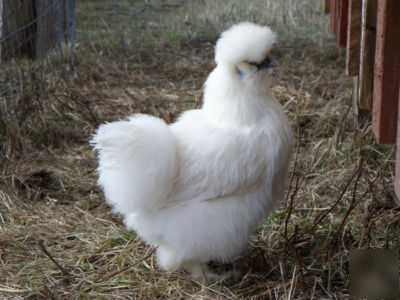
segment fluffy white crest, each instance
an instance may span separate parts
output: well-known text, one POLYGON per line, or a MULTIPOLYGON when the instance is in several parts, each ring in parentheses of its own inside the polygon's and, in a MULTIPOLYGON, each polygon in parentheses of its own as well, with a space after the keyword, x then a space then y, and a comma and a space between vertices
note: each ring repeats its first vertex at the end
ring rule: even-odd
POLYGON ((241 62, 247 61, 248 62, 261 62, 270 51, 276 39, 276 34, 268 27, 255 24, 248 22, 243 22, 233 26, 221 34, 220 38, 217 42, 216 49, 215 60, 218 65, 236 65, 241 62))

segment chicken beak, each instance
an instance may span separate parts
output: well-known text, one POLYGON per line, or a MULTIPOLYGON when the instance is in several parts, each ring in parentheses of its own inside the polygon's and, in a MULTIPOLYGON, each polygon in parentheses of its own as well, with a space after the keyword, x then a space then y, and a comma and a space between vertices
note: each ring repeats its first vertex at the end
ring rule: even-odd
POLYGON ((261 63, 257 64, 258 69, 277 67, 277 63, 269 57, 266 57, 261 63))
POLYGON ((268 68, 273 67, 277 67, 278 66, 276 62, 275 61, 271 59, 267 65, 266 67, 268 68))

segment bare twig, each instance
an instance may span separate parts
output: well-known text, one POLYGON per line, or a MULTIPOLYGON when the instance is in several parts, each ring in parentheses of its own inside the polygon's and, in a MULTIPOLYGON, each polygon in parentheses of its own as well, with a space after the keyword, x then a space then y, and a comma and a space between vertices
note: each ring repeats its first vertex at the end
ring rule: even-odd
POLYGON ((325 211, 319 215, 316 216, 312 227, 311 227, 310 231, 314 231, 315 228, 320 222, 322 220, 339 204, 342 199, 344 195, 348 189, 354 178, 361 172, 361 168, 359 167, 357 170, 351 177, 342 191, 335 203, 331 206, 329 210, 325 211))
MULTIPOLYGON (((293 192, 290 199, 289 208, 285 222, 285 235, 287 238, 287 229, 289 220, 291 216, 291 214, 293 210, 293 205, 295 197, 297 194, 305 178, 309 173, 314 165, 315 162, 319 152, 319 148, 318 146, 317 152, 316 152, 310 165, 307 169, 303 174, 302 176, 297 179, 295 190, 293 192)), ((321 144, 318 145, 320 146, 321 144)))
POLYGON ((286 196, 285 201, 287 207, 289 196, 293 181, 296 168, 298 159, 299 148, 300 144, 300 126, 299 122, 298 113, 296 114, 297 118, 297 141, 296 150, 295 154, 294 163, 290 179, 290 181, 286 196))
POLYGON ((366 190, 359 199, 356 199, 356 194, 360 177, 361 177, 363 164, 364 164, 364 159, 361 159, 359 166, 358 171, 353 190, 352 200, 343 218, 342 219, 341 223, 334 236, 331 243, 333 245, 335 245, 345 224, 345 223, 348 218, 350 214, 361 200, 365 197, 369 191, 370 190, 366 190))
POLYGON ((69 277, 73 277, 69 271, 67 270, 56 261, 46 248, 42 240, 38 242, 39 247, 42 251, 55 265, 62 273, 65 276, 69 277))
MULTIPOLYGON (((383 217, 389 213, 400 208, 400 205, 397 206, 387 211, 372 219, 369 223, 366 229, 364 230, 363 231, 361 235, 357 240, 353 242, 349 248, 351 249, 355 247, 363 238, 366 235, 370 233, 375 222, 383 217)), ((394 215, 396 216, 400 215, 400 212, 399 212, 394 215)))
POLYGON ((294 241, 290 241, 287 237, 288 236, 282 236, 285 238, 287 245, 289 245, 292 252, 293 253, 296 260, 298 266, 300 270, 300 283, 303 290, 303 291, 307 291, 308 289, 304 276, 305 269, 303 263, 299 254, 297 250, 295 238, 297 231, 297 227, 296 225, 295 232, 292 236, 291 239, 294 239, 294 241))

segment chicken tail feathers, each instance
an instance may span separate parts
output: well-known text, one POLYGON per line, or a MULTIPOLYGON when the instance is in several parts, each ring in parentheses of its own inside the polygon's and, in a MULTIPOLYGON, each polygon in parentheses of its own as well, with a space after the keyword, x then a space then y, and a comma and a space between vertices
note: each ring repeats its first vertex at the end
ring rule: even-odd
POLYGON ((125 121, 114 122, 101 125, 90 142, 99 153, 99 163, 98 170, 99 176, 98 183, 103 188, 107 201, 114 206, 115 210, 123 215, 140 210, 153 210, 162 205, 172 187, 176 170, 174 137, 167 125, 163 120, 148 115, 134 114, 125 121))

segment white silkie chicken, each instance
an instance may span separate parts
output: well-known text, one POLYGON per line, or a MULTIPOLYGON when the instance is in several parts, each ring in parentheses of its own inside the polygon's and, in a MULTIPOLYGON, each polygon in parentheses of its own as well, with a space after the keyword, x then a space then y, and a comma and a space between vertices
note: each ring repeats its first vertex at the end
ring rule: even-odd
POLYGON ((164 270, 173 271, 183 268, 195 278, 215 276, 207 270, 206 263, 211 260, 226 261, 242 252, 246 248, 253 228, 269 214, 283 197, 288 173, 288 167, 294 143, 293 133, 281 106, 273 96, 268 77, 270 70, 275 64, 268 56, 276 35, 267 27, 246 22, 235 25, 223 33, 217 42, 215 59, 218 66, 210 73, 204 87, 203 108, 184 112, 175 123, 168 125, 162 120, 149 115, 137 114, 130 116, 129 120, 102 124, 91 141, 99 153, 99 183, 104 190, 107 201, 114 207, 115 211, 123 215, 126 227, 133 230, 148 243, 157 248, 158 263, 164 270))

